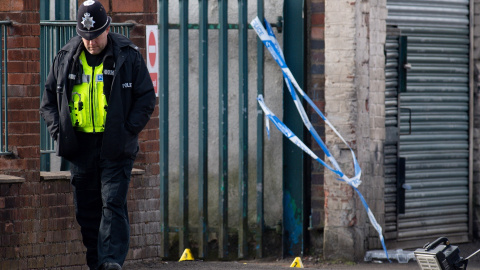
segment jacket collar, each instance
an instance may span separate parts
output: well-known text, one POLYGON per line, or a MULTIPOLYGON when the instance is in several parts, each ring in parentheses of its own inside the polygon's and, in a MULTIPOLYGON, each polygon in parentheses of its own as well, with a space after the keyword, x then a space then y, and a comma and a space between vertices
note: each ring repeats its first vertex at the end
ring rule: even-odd
MULTIPOLYGON (((111 32, 108 34, 109 42, 111 41, 112 49, 113 54, 116 55, 124 48, 129 46, 133 46, 133 44, 129 39, 122 35, 115 33, 111 32)), ((69 53, 73 56, 78 50, 80 46, 83 48, 83 44, 82 40, 80 36, 75 36, 64 46, 62 47, 61 51, 65 51, 68 55, 69 53)))

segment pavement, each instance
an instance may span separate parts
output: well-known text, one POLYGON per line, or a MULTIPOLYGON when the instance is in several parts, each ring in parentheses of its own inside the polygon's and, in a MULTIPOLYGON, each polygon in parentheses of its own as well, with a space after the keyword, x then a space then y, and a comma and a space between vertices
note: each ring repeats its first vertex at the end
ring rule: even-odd
MULTIPOLYGON (((174 261, 151 260, 147 261, 132 263, 126 263, 123 268, 125 270, 141 270, 164 269, 225 269, 229 270, 246 269, 284 269, 289 268, 295 258, 286 258, 282 259, 276 258, 265 258, 267 259, 255 260, 223 261, 203 261, 199 260, 178 262, 174 261)), ((392 270, 421 269, 415 260, 411 260, 407 263, 401 263, 392 259, 392 263, 382 260, 375 260, 371 262, 359 262, 357 263, 336 261, 338 262, 329 262, 309 256, 301 258, 304 268, 324 270, 354 270, 352 269, 367 270, 385 269, 392 270)), ((465 258, 472 254, 480 248, 480 242, 477 241, 458 245, 460 252, 460 256, 465 258)), ((467 267, 468 270, 480 270, 480 253, 470 258, 467 267)))

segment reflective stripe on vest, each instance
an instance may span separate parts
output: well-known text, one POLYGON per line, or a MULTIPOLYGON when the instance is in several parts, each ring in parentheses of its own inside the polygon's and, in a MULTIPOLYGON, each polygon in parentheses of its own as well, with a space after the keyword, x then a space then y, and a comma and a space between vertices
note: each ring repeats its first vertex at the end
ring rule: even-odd
POLYGON ((105 124, 107 109, 107 101, 103 91, 104 87, 103 76, 103 62, 98 66, 93 68, 88 65, 85 55, 85 52, 82 52, 79 58, 84 73, 80 79, 80 84, 74 85, 72 92, 72 97, 70 103, 70 113, 73 126, 75 130, 89 133, 98 132, 103 132, 105 124))

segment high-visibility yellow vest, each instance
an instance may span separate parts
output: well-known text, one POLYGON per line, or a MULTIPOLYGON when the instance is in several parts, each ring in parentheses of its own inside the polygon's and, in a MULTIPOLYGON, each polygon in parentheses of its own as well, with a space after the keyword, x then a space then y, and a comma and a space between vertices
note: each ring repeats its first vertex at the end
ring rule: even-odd
POLYGON ((81 83, 74 85, 72 92, 72 97, 70 103, 70 112, 73 128, 78 131, 91 133, 96 132, 103 132, 105 128, 105 123, 107 111, 107 102, 106 97, 104 94, 103 67, 103 63, 98 66, 93 68, 88 65, 85 55, 85 52, 81 52, 79 59, 83 70, 82 78, 76 78, 76 81, 80 80, 81 83))

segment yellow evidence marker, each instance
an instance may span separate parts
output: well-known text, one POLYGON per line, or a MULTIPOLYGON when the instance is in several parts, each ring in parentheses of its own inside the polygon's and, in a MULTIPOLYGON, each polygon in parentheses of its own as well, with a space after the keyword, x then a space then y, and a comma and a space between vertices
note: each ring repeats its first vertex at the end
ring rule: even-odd
POLYGON ((193 261, 194 259, 191 253, 190 249, 187 248, 183 253, 179 261, 179 262, 184 261, 193 261))
POLYGON ((300 257, 296 257, 290 266, 290 268, 304 268, 303 264, 300 257))

